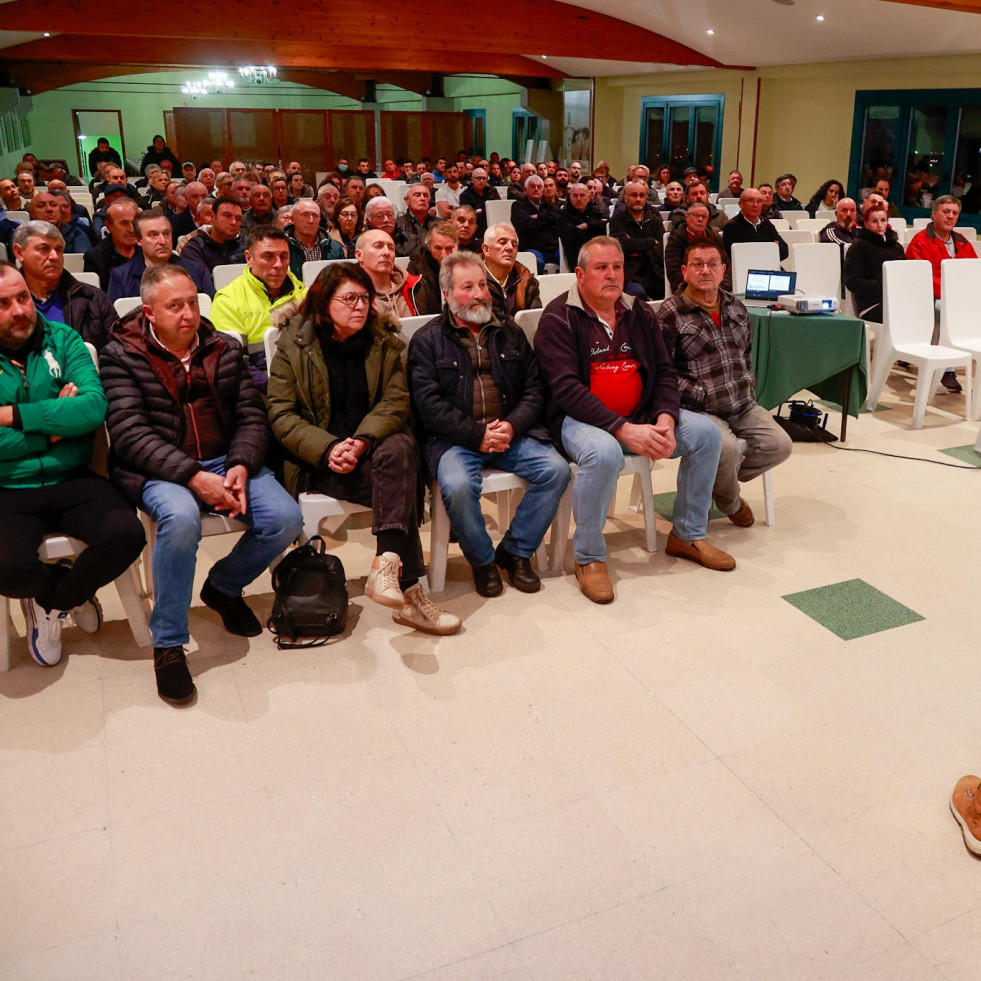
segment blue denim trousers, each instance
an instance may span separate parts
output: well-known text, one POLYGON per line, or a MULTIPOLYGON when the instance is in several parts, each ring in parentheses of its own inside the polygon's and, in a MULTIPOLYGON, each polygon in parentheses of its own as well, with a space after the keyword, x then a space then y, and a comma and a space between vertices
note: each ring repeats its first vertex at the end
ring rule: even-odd
MULTIPOLYGON (((212 512, 188 487, 167 481, 151 480, 143 488, 142 507, 156 523, 157 533, 152 558, 154 605, 149 623, 154 647, 182 646, 189 641, 188 614, 192 599, 197 550, 202 535, 201 514, 212 512)), ((209 574, 210 581, 220 593, 237 597, 301 533, 302 521, 299 505, 277 481, 272 471, 264 467, 256 476, 247 480, 247 512, 235 519, 242 522, 246 530, 226 557, 215 563, 209 574)), ((225 474, 224 457, 202 462, 202 468, 211 473, 225 474)))
POLYGON ((487 467, 513 473, 529 482, 504 539, 505 548, 517 557, 530 558, 540 544, 552 521, 563 493, 571 477, 568 464, 553 446, 522 436, 513 442, 504 453, 484 453, 457 446, 446 451, 439 461, 437 479, 444 504, 464 555, 472 566, 488 565, 494 561, 494 546, 487 532, 480 505, 481 469, 487 467))
MULTIPOLYGON (((617 439, 606 431, 566 416, 562 424, 561 437, 566 452, 579 468, 573 487, 573 511, 576 527, 572 542, 576 561, 581 564, 605 560, 606 548, 603 531, 607 513, 615 492, 618 475, 623 468, 625 450, 617 439)), ((675 431, 676 448, 671 458, 681 457, 673 516, 674 533, 685 543, 705 538, 721 447, 721 435, 717 426, 702 414, 682 409, 675 431)))

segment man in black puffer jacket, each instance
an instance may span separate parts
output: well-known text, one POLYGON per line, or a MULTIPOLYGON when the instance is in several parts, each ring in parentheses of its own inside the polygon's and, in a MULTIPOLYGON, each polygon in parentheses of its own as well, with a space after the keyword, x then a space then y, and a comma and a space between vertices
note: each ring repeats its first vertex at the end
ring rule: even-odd
POLYGON ((146 511, 158 525, 153 555, 154 607, 150 622, 159 695, 175 704, 189 700, 195 692, 182 646, 189 641, 188 623, 202 510, 238 518, 247 529, 228 556, 214 564, 201 592, 201 601, 219 613, 227 631, 242 636, 258 636, 262 628, 241 593, 299 534, 303 527, 299 507, 263 464, 269 440, 264 404, 250 377, 241 348, 202 320, 197 306, 197 288, 187 271, 178 265, 164 264, 147 268, 140 288, 144 306, 124 319, 101 357, 102 380, 109 402, 107 420, 112 448, 111 479, 134 504, 146 511))

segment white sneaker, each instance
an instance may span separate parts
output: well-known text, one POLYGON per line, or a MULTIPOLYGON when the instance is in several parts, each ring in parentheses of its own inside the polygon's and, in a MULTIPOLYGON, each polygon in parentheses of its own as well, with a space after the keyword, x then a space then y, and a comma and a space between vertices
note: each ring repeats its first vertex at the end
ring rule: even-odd
POLYGON ((425 632, 438 635, 448 635, 456 633, 462 625, 462 621, 454 615, 438 608, 425 593, 421 585, 417 583, 405 592, 405 603, 399 613, 393 613, 393 620, 398 623, 425 632))
POLYGON ((97 597, 93 596, 91 599, 69 611, 71 617, 75 625, 85 633, 93 634, 99 630, 103 621, 103 610, 97 597))
POLYGON ((29 650, 33 659, 41 666, 53 666, 60 661, 62 654, 61 630, 69 614, 65 611, 53 610, 48 614, 33 598, 26 598, 21 601, 27 627, 27 637, 29 650))
POLYGON ((406 600, 399 586, 399 576, 401 569, 401 558, 395 553, 387 552, 375 556, 366 582, 365 595, 377 603, 400 611, 405 604, 406 600))

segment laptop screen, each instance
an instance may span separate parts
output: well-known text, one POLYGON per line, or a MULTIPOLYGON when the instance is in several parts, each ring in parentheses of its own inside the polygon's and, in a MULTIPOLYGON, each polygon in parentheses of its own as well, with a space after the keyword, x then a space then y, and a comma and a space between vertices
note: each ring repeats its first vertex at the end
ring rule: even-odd
POLYGON ((794 293, 796 285, 796 273, 777 270, 748 270, 747 275, 745 293, 746 298, 755 299, 775 300, 781 295, 794 293))

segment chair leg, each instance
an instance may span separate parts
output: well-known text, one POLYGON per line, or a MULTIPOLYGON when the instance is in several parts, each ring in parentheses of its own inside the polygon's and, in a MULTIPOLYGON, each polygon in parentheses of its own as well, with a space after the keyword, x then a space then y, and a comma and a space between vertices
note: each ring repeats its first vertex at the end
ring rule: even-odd
POLYGON ((766 471, 762 476, 764 495, 765 524, 772 527, 775 523, 775 512, 773 496, 772 479, 772 471, 766 471))
POLYGON ((645 529, 645 547, 648 552, 653 553, 658 551, 656 527, 656 515, 653 500, 653 493, 652 470, 649 470, 645 473, 637 474, 642 501, 645 529))
POLYGON ((866 406, 867 410, 874 412, 895 359, 895 349, 888 345, 885 339, 877 337, 873 360, 872 380, 868 390, 866 406))
POLYGON ((144 512, 140 510, 137 512, 145 531, 147 543, 142 554, 143 596, 151 600, 153 596, 152 555, 156 534, 156 523, 144 512))
POLYGON ((431 512, 432 518, 430 534, 430 558, 428 578, 431 592, 439 594, 445 587, 445 583, 450 527, 449 519, 438 486, 434 481, 431 485, 431 512))
MULTIPOLYGON (((552 523, 550 539, 551 547, 551 555, 549 567, 552 571, 562 571, 564 567, 572 519, 572 482, 570 482, 561 498, 552 523)), ((978 440, 981 441, 981 433, 978 440)))
POLYGON ((965 421, 974 421, 977 417, 974 411, 974 401, 972 398, 974 359, 972 358, 967 361, 965 368, 964 396, 965 398, 965 421))
POLYGON ((10 670, 10 639, 11 625, 9 613, 9 598, 0 595, 0 672, 6 672, 10 670))
POLYGON ((929 369, 924 366, 919 369, 911 428, 915 430, 922 428, 927 403, 930 397, 939 374, 940 369, 929 369))
POLYGON ((152 641, 145 610, 140 598, 138 586, 139 579, 137 570, 135 565, 130 567, 114 581, 122 605, 130 625, 134 640, 139 647, 152 647, 152 641))

